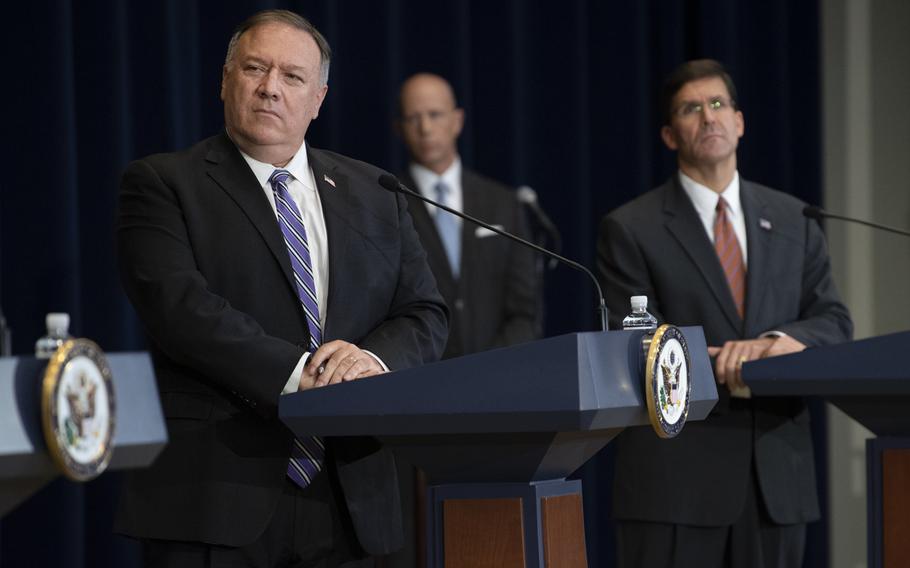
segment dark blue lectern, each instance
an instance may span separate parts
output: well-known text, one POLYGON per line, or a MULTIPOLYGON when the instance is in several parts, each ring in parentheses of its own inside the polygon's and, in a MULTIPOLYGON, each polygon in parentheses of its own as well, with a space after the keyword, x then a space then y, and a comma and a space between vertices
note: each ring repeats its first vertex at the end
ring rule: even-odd
POLYGON ((910 367, 906 363, 910 348, 910 332, 902 332, 843 344, 814 348, 795 354, 751 362, 743 366, 743 377, 756 396, 820 396, 832 403, 876 434, 878 438, 867 441, 867 484, 869 568, 906 567, 910 556, 910 460, 910 367))
MULTIPOLYGON (((640 332, 616 331, 570 334, 445 361, 378 377, 285 396, 280 404, 280 417, 295 433, 329 436, 372 435, 426 472, 431 487, 428 502, 428 566, 514 566, 531 567, 583 565, 585 560, 580 482, 565 479, 627 426, 650 426, 643 390, 644 365, 640 332)), ((717 401, 717 393, 701 327, 683 328, 692 359, 689 421, 704 419, 717 401)))
MULTIPOLYGON (((30 357, 0 357, 0 516, 4 515, 59 475, 48 453, 42 428, 40 402, 42 378, 47 362, 30 357)), ((166 444, 167 436, 150 359, 146 353, 113 353, 106 356, 111 370, 117 408, 117 418, 113 441, 114 448, 109 468, 114 470, 148 466, 166 444)))

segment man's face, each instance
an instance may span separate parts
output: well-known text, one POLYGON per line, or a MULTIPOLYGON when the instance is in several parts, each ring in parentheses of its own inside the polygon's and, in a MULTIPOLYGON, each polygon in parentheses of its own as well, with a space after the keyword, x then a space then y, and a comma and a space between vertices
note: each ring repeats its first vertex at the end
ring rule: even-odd
POLYGON ((678 158, 681 165, 688 165, 696 168, 716 165, 729 160, 734 160, 739 138, 744 134, 744 122, 742 113, 734 108, 724 81, 719 77, 708 77, 686 83, 674 97, 673 102, 670 123, 662 128, 661 135, 664 142, 672 150, 678 151, 678 158))
POLYGON ((438 173, 442 173, 454 161, 457 151, 457 139, 462 129, 464 116, 462 109, 456 108, 453 94, 448 84, 440 78, 432 75, 418 75, 408 80, 402 87, 400 101, 401 109, 400 132, 414 161, 438 173))
POLYGON ((257 159, 272 162, 274 156, 292 157, 302 143, 310 122, 316 118, 327 90, 320 80, 320 52, 314 39, 306 32, 281 23, 267 23, 248 30, 238 39, 232 59, 224 66, 221 93, 225 108, 225 121, 228 132, 240 148, 257 159))

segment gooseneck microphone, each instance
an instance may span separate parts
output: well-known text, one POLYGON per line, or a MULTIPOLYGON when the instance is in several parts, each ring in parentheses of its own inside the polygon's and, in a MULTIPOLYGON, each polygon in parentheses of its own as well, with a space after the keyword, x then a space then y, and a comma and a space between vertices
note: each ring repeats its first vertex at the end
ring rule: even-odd
MULTIPOLYGON (((534 215, 540 227, 548 234, 555 252, 560 253, 562 248, 562 240, 561 235, 558 229, 549 217, 540 206, 537 193, 534 189, 526 185, 516 188, 516 197, 518 201, 526 206, 534 215)), ((551 258, 549 264, 549 268, 553 269, 557 262, 551 258)))
POLYGON ((910 231, 884 225, 855 218, 835 214, 827 212, 821 208, 816 206, 808 205, 803 210, 803 216, 818 220, 829 218, 852 222, 905 236, 910 236, 910 231))
POLYGON ((600 317, 601 328, 605 332, 608 328, 608 314, 603 294, 600 285, 591 271, 582 265, 506 231, 467 214, 455 210, 426 197, 402 184, 395 176, 388 174, 379 175, 378 182, 381 186, 389 191, 409 195, 436 207, 512 240, 565 264, 588 275, 595 287, 599 305, 597 309, 600 317))

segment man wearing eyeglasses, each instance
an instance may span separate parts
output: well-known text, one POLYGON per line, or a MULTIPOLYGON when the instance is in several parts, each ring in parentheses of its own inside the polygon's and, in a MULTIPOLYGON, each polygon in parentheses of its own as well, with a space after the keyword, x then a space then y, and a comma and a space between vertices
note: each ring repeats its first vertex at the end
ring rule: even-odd
POLYGON ((803 203, 793 197, 741 178, 737 169, 736 148, 745 128, 733 81, 720 63, 708 59, 686 62, 671 73, 664 86, 662 141, 677 154, 678 172, 664 184, 611 213, 602 221, 598 245, 598 271, 615 326, 628 310, 630 295, 647 294, 650 311, 663 323, 702 326, 714 364, 719 400, 707 421, 689 423, 676 439, 660 440, 648 428, 629 429, 617 438, 613 513, 617 523, 617 546, 620 566, 776 567, 801 567, 807 523, 819 518, 808 410, 801 398, 753 399, 740 375, 742 362, 847 340, 852 336, 852 323, 832 280, 824 236, 816 222, 802 217, 803 203))

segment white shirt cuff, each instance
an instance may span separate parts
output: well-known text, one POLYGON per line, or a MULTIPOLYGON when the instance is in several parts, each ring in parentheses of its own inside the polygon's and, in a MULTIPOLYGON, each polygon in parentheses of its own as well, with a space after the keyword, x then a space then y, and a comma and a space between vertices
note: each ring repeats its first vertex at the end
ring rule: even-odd
POLYGON ((364 353, 366 353, 375 359, 379 364, 385 372, 389 372, 390 370, 383 360, 376 355, 372 352, 367 350, 363 350, 364 353))
POLYGON ((302 371, 310 355, 310 352, 306 352, 299 360, 292 373, 288 381, 281 392, 282 395, 286 394, 290 394, 298 391, 302 375, 302 371))
POLYGON ((759 338, 775 338, 786 337, 788 336, 785 332, 775 330, 771 330, 760 334, 759 338))

